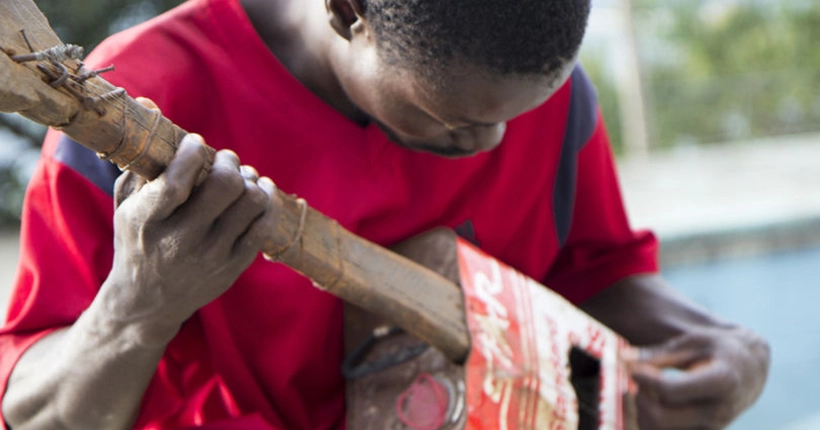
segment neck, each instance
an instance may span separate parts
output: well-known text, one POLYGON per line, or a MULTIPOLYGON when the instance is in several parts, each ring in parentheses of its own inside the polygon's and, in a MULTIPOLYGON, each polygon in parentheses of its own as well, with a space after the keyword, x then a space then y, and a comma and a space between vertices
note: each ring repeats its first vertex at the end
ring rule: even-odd
POLYGON ((334 32, 329 23, 323 1, 313 0, 239 0, 255 29, 272 53, 287 70, 306 87, 342 114, 355 121, 361 121, 361 113, 349 99, 340 85, 334 62, 341 54, 337 51, 345 49, 347 41, 334 32))

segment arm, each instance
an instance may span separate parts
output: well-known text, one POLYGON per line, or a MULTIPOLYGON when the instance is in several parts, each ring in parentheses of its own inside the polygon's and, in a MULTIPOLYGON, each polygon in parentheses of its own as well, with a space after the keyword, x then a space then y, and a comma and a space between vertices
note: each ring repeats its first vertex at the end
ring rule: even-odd
POLYGON ((6 394, 3 400, 3 409, 6 422, 14 429, 89 428, 127 428, 135 419, 142 395, 164 350, 164 345, 139 345, 120 327, 113 327, 98 310, 98 305, 88 309, 71 328, 59 330, 48 335, 33 345, 21 358, 10 377, 6 394))
POLYGON ((28 350, 14 368, 2 404, 5 420, 15 430, 50 428, 129 428, 136 417, 143 394, 167 345, 185 321, 198 309, 224 292, 254 259, 264 239, 262 232, 273 228, 278 213, 272 198, 274 185, 266 178, 258 179, 251 169, 241 168, 235 155, 226 151, 219 152, 208 176, 202 184, 194 186, 196 178, 207 159, 200 139, 188 135, 183 141, 174 160, 159 178, 146 184, 127 172, 116 182, 117 209, 115 213, 114 261, 111 271, 92 303, 72 326, 46 336, 28 350))
POLYGON ((577 128, 572 135, 590 136, 577 152, 577 176, 571 226, 566 242, 544 283, 582 306, 588 312, 641 348, 641 355, 631 360, 633 376, 639 386, 639 417, 642 429, 673 428, 722 428, 754 401, 760 393, 766 378, 769 360, 768 345, 754 333, 719 319, 688 301, 669 287, 660 276, 646 274, 658 272, 656 239, 645 232, 632 232, 620 194, 614 161, 591 84, 578 72, 573 74, 573 117, 588 119, 568 124, 577 128), (584 124, 596 124, 590 133, 585 132, 584 124), (676 367, 683 372, 663 370, 676 367))
POLYGON ((686 299, 667 285, 660 275, 637 275, 622 280, 581 305, 583 309, 624 336, 635 345, 642 346, 639 356, 630 359, 633 376, 639 386, 638 404, 640 429, 695 428, 719 429, 726 426, 757 399, 762 390, 768 373, 770 354, 769 345, 756 334, 742 327, 721 320, 686 299), (680 369, 680 373, 663 369, 680 369))

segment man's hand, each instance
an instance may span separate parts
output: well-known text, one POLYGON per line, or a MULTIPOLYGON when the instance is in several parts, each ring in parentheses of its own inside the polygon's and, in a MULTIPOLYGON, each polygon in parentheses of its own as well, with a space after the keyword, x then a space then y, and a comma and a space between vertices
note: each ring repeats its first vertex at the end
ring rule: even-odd
POLYGON ((258 253, 268 233, 276 227, 281 207, 271 180, 259 177, 252 168, 240 166, 236 155, 228 151, 218 151, 203 183, 196 184, 197 178, 208 162, 202 139, 194 134, 183 139, 173 160, 158 178, 148 183, 129 173, 123 173, 115 186, 114 261, 108 277, 88 309, 69 327, 50 333, 31 347, 20 359, 12 372, 2 404, 4 418, 15 429, 46 428, 118 429, 131 427, 137 415, 141 399, 167 344, 191 314, 227 290, 258 253))
POLYGON ((619 282, 583 304, 581 308, 623 336, 633 344, 641 347, 637 357, 625 357, 639 386, 638 415, 641 430, 669 429, 722 429, 757 399, 767 378, 770 356, 768 344, 756 334, 720 319, 676 292, 658 275, 636 275, 619 282))
POLYGON ((260 178, 252 168, 240 165, 236 155, 229 151, 218 151, 205 181, 198 185, 194 182, 208 161, 201 137, 189 134, 182 141, 175 157, 164 172, 154 181, 146 183, 130 173, 125 173, 116 183, 115 242, 115 256, 112 270, 98 297, 114 325, 135 328, 139 341, 151 344, 164 344, 175 334, 182 322, 197 310, 227 290, 254 259, 265 238, 265 231, 273 231, 278 215, 273 183, 268 178, 260 178))
POLYGON ((639 411, 639 426, 642 430, 661 429, 722 429, 755 401, 761 392, 767 376, 770 351, 766 342, 752 332, 739 328, 708 328, 677 336, 659 345, 640 349, 639 355, 629 362, 633 377, 640 387, 637 400, 639 411))

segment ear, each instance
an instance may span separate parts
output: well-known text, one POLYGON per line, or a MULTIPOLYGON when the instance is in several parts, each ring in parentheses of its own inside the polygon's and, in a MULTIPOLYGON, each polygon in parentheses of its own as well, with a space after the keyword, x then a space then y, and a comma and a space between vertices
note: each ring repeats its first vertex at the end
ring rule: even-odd
POLYGON ((364 18, 364 0, 325 0, 326 4, 326 8, 329 14, 330 24, 339 35, 348 40, 352 40, 352 26, 364 18))

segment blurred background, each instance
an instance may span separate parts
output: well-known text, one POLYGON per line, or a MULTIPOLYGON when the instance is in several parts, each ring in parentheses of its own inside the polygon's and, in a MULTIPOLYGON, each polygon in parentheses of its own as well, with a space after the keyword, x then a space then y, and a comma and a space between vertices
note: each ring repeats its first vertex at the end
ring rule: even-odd
MULTIPOLYGON (((820 141, 820 2, 809 0, 596 0, 581 60, 595 84, 618 159, 624 196, 630 217, 637 228, 652 228, 662 240, 662 268, 673 284, 699 304, 762 333, 773 345, 773 361, 769 382, 759 402, 730 428, 735 429, 820 430, 820 372, 820 319, 814 317, 820 294, 820 141)), ((17 232, 24 189, 36 161, 44 130, 15 115, 0 114, 0 304, 4 309, 17 258, 17 232)), ((91 49, 106 35, 136 24, 178 4, 180 0, 37 0, 63 40, 91 49)))

